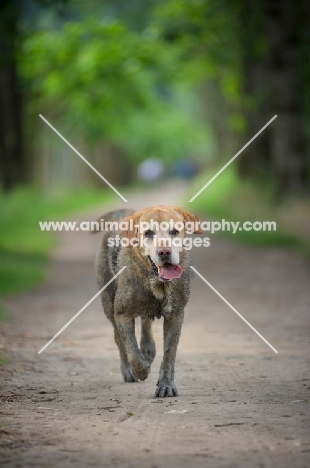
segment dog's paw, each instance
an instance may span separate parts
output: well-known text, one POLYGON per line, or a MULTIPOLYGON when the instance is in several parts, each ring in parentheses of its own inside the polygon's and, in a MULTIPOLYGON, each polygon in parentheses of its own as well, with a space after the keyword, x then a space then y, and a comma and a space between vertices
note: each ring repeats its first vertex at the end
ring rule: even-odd
POLYGON ((175 384, 172 380, 166 379, 160 379, 157 384, 157 388, 155 392, 155 397, 174 397, 178 396, 178 392, 177 388, 175 384))
POLYGON ((154 340, 146 343, 142 341, 141 344, 141 351, 146 361, 150 363, 150 365, 153 361, 156 354, 156 349, 154 340))
POLYGON ((150 370, 150 364, 146 361, 143 359, 135 358, 131 363, 133 374, 134 376, 140 380, 144 380, 148 377, 150 370))
POLYGON ((138 379, 134 376, 130 367, 125 367, 127 368, 122 368, 122 375, 125 382, 138 382, 138 379))

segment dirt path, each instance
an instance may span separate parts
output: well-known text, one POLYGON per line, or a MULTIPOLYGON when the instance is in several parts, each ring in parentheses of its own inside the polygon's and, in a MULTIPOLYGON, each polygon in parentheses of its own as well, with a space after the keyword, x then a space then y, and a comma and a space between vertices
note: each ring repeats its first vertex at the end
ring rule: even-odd
MULTIPOLYGON (((154 326, 157 345, 157 355, 147 382, 126 385, 121 379, 118 354, 110 326, 97 299, 39 356, 38 351, 97 291, 93 265, 100 238, 79 233, 61 234, 61 243, 53 258, 49 280, 35 291, 6 301, 11 319, 1 324, 0 342, 10 359, 1 376, 0 441, 0 465, 6 467, 146 467, 150 468, 195 467, 294 467, 307 468, 310 464, 309 409, 310 392, 309 357, 310 264, 300 256, 280 250, 247 248, 226 240, 211 239, 211 247, 194 250, 195 267, 280 351, 277 356, 196 276, 177 355, 176 382, 181 396, 177 398, 153 399, 162 351, 162 321, 156 321, 154 326)), ((137 208, 154 204, 176 204, 182 191, 182 185, 178 190, 129 195, 130 205, 137 208)), ((103 213, 97 211, 86 215, 92 219, 103 213)))

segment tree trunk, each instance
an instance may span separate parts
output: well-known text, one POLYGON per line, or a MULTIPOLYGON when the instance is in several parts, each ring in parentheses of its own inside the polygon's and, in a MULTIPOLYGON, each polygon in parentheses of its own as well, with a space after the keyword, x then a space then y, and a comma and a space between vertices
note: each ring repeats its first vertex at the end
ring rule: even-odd
MULTIPOLYGON (((238 1, 239 13, 241 21, 241 44, 243 64, 244 80, 244 89, 246 100, 244 107, 244 111, 247 124, 245 136, 244 134, 243 144, 246 144, 267 122, 270 118, 271 112, 269 102, 266 96, 268 92, 268 68, 266 64, 267 57, 266 44, 267 40, 264 33, 264 23, 263 6, 260 0, 250 0, 238 1)), ((258 181, 264 179, 270 170, 270 135, 269 130, 265 130, 240 156, 237 160, 239 175, 245 178, 249 177, 258 181)))
POLYGON ((305 121, 305 109, 303 103, 306 91, 303 81, 302 60, 303 39, 306 27, 301 15, 302 9, 306 0, 269 0, 259 1, 246 0, 239 11, 243 21, 241 37, 243 52, 245 84, 245 92, 252 104, 246 110, 248 126, 246 141, 258 131, 277 113, 278 117, 251 145, 238 160, 238 169, 241 176, 253 178, 271 178, 276 196, 279 200, 289 193, 302 193, 308 188, 308 160, 305 121))
POLYGON ((305 120, 305 110, 303 104, 305 93, 305 84, 302 79, 302 23, 300 15, 303 1, 283 0, 266 0, 267 33, 270 45, 270 62, 271 104, 274 113, 279 117, 272 127, 271 138, 271 159, 275 180, 276 195, 281 198, 288 193, 303 193, 308 187, 308 162, 305 120))
POLYGON ((17 78, 15 59, 15 44, 17 25, 18 10, 16 1, 6 1, 2 0, 0 7, 0 109, 0 183, 4 190, 8 190, 25 179, 25 171, 22 148, 21 111, 21 96, 18 91, 17 78))
POLYGON ((232 110, 227 101, 222 94, 219 83, 215 80, 209 79, 199 90, 199 96, 204 103, 203 108, 203 117, 210 127, 214 141, 212 151, 212 159, 210 159, 210 163, 212 164, 216 163, 217 165, 225 162, 231 157, 235 144, 236 139, 233 131, 231 130, 229 122, 229 115, 232 110))

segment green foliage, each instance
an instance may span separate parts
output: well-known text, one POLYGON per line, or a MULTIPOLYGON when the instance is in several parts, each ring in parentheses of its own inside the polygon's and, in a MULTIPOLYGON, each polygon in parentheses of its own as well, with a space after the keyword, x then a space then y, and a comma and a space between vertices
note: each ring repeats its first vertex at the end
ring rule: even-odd
POLYGON ((190 132, 186 131, 192 126, 191 116, 181 112, 175 119, 175 110, 170 108, 166 109, 159 103, 151 115, 148 111, 135 112, 129 118, 122 137, 123 146, 127 146, 134 159, 139 159, 151 156, 161 156, 166 162, 170 162, 174 160, 188 155, 191 150, 198 154, 205 154, 210 146, 211 138, 207 127, 202 133, 202 128, 193 126, 190 132), (135 131, 139 127, 139 132, 135 131), (140 137, 143 133, 143 138, 140 137))
POLYGON ((19 55, 19 68, 24 81, 24 86, 32 93, 32 113, 38 113, 46 109, 58 119, 58 125, 62 124, 76 133, 81 133, 89 141, 95 142, 105 140, 121 143, 133 156, 140 158, 148 156, 155 151, 159 157, 166 157, 169 149, 169 156, 173 158, 183 156, 193 148, 196 139, 203 141, 203 126, 198 124, 188 114, 187 109, 179 108, 173 100, 175 82, 171 78, 174 74, 177 53, 175 49, 168 49, 158 35, 156 29, 148 28, 141 34, 131 31, 120 21, 105 22, 89 18, 82 22, 68 21, 58 30, 40 31, 23 38, 19 55), (130 140, 134 133, 135 141, 130 140))
POLYGON ((240 45, 238 39, 238 17, 231 3, 226 0, 220 0, 214 3, 207 0, 163 0, 158 2, 154 12, 155 19, 154 21, 160 31, 161 37, 172 46, 178 48, 179 54, 179 64, 180 72, 192 82, 199 81, 205 82, 206 79, 215 78, 221 82, 223 94, 232 102, 239 102, 241 90, 240 85, 241 81, 240 66, 240 45))
MULTIPOLYGON (((240 6, 237 1, 220 0, 212 3, 208 0, 162 0, 155 6, 154 17, 154 23, 160 32, 159 37, 166 42, 168 48, 175 51, 177 73, 179 78, 190 86, 195 86, 203 91, 201 103, 204 108, 203 113, 206 128, 211 128, 211 133, 216 138, 222 133, 221 151, 229 149, 229 140, 232 133, 244 134, 247 128, 247 124, 244 111, 250 108, 252 102, 244 93, 243 45, 241 32, 242 28, 240 10, 240 6), (221 118, 226 119, 226 131, 218 130, 224 126, 220 123, 221 118)), ((221 158, 222 154, 216 153, 216 157, 221 158)), ((212 145, 216 148, 217 142, 212 145)))
POLYGON ((39 221, 57 220, 72 212, 88 207, 105 203, 110 195, 106 192, 98 189, 85 189, 69 193, 61 192, 48 196, 43 196, 40 192, 33 189, 22 188, 8 194, 0 193, 0 295, 17 293, 34 286, 45 278, 48 264, 48 254, 56 242, 53 232, 40 232, 39 221))

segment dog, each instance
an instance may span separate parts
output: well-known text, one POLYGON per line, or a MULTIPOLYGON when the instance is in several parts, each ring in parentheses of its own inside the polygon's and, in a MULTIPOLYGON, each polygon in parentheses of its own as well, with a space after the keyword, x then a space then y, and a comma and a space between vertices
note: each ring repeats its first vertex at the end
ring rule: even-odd
POLYGON ((189 252, 183 248, 182 241, 188 236, 184 229, 175 228, 190 223, 195 226, 191 232, 197 234, 202 232, 199 226, 199 218, 179 207, 165 206, 156 206, 137 211, 125 209, 110 212, 102 217, 106 223, 110 221, 111 229, 105 230, 101 247, 96 260, 96 271, 98 286, 102 288, 126 265, 125 269, 101 294, 101 300, 104 311, 114 328, 114 337, 120 353, 121 371, 125 382, 143 381, 147 378, 156 353, 156 349, 151 327, 154 319, 163 317, 164 343, 164 353, 154 397, 169 397, 178 396, 178 391, 174 381, 174 371, 176 354, 184 316, 184 309, 189 299, 192 279, 191 258, 189 252), (141 340, 139 349, 135 333, 135 319, 141 316, 141 340), (154 223, 155 229, 151 228, 154 223))

